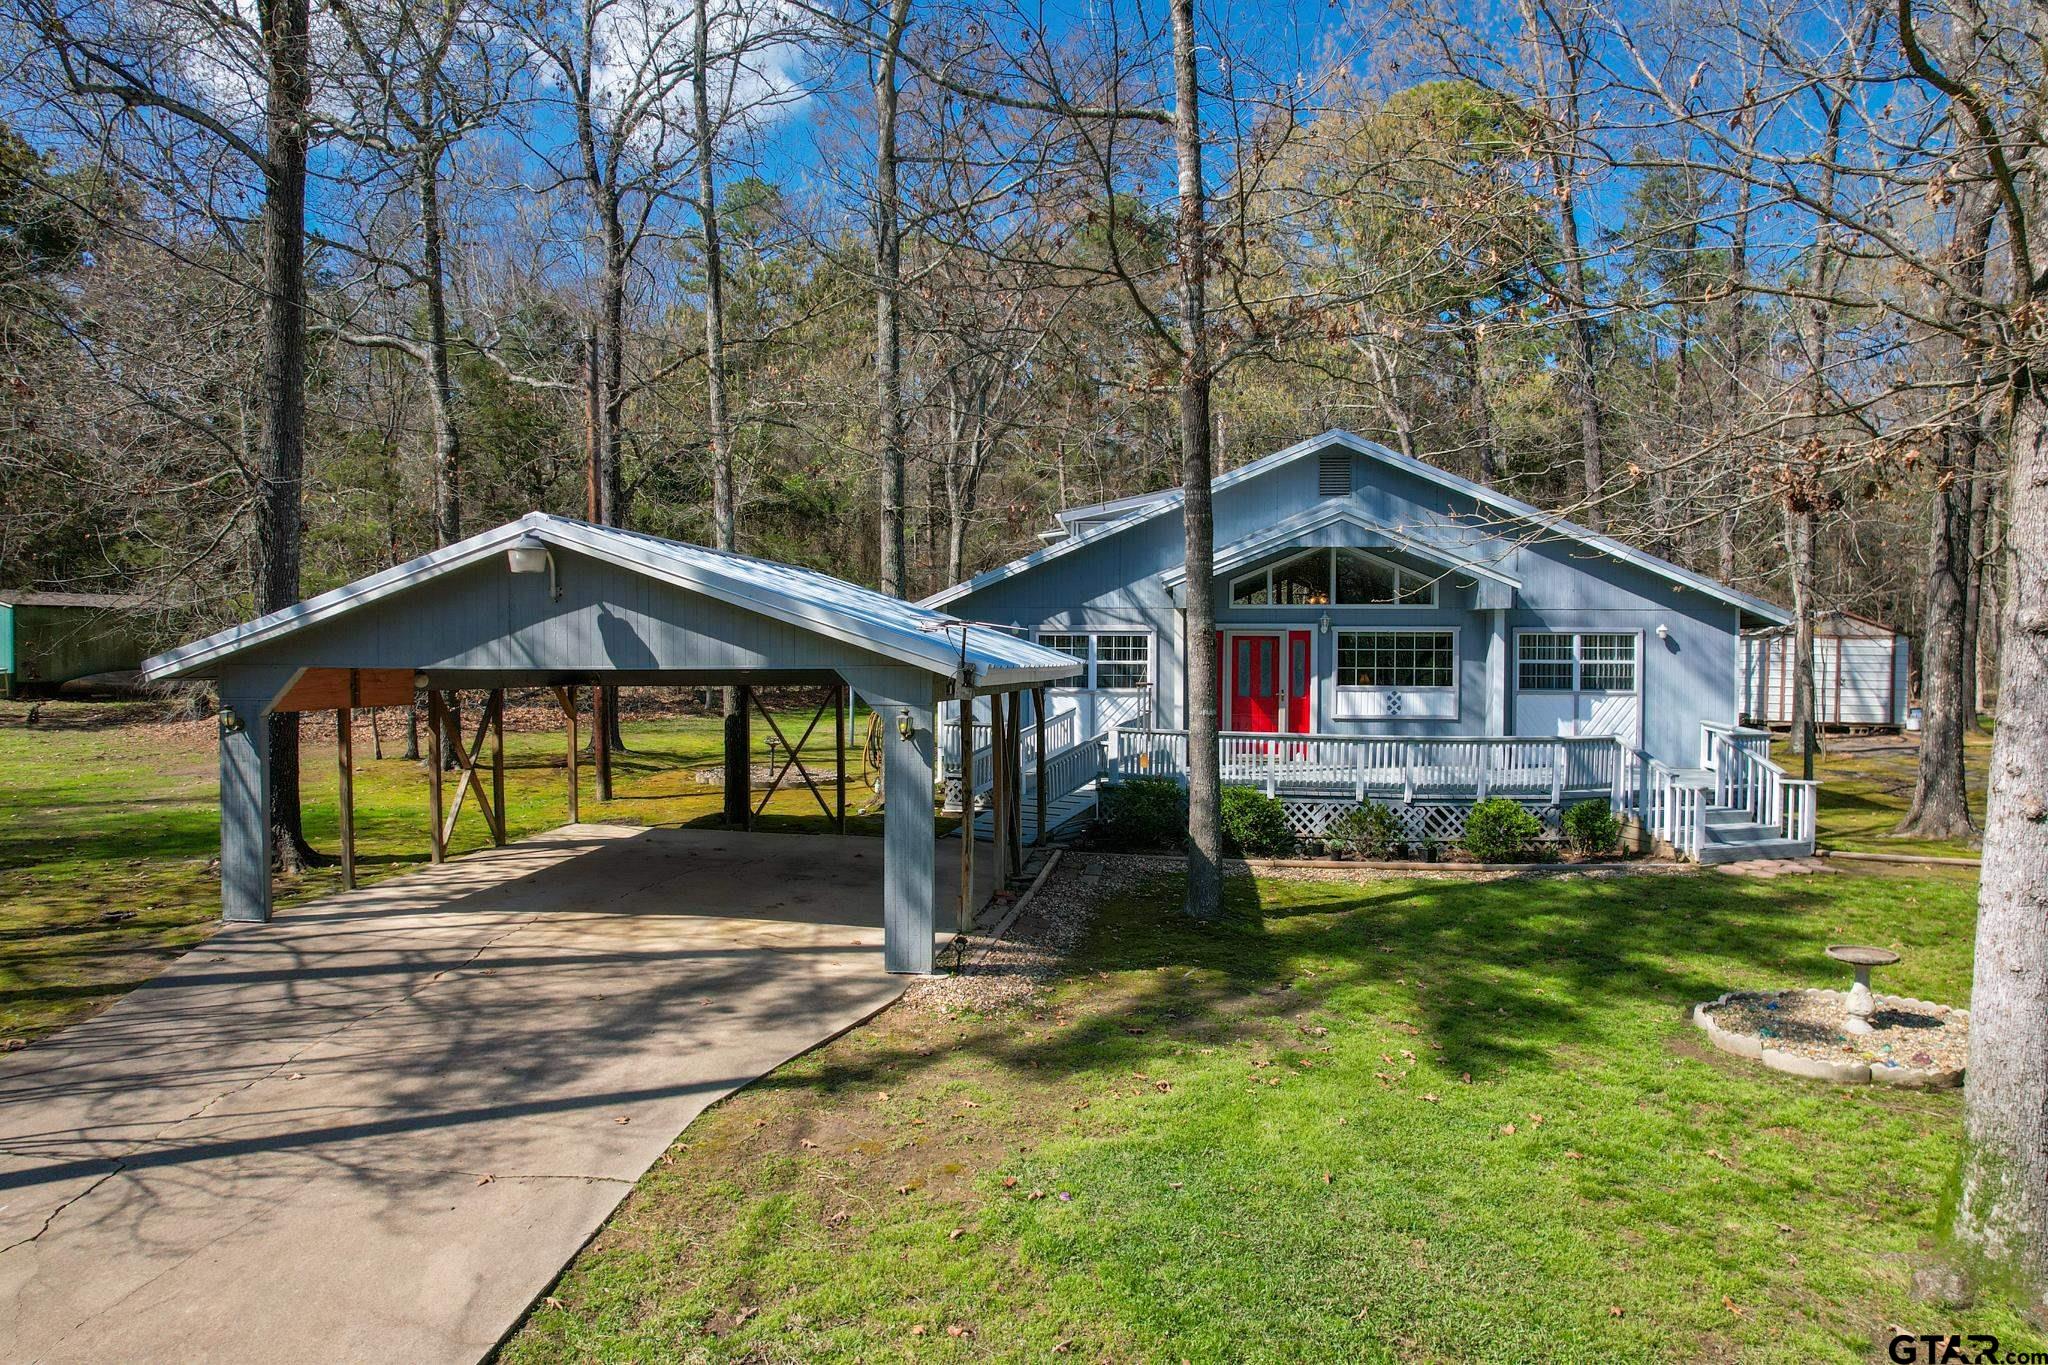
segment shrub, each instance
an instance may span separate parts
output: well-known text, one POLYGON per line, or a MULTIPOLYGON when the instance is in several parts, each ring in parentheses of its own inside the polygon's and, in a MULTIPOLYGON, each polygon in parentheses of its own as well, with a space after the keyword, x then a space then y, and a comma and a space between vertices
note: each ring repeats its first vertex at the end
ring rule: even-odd
POLYGON ((1134 851, 1178 848, 1184 843, 1188 811, 1187 793, 1178 783, 1162 778, 1135 778, 1103 786, 1099 797, 1105 840, 1114 847, 1134 851))
POLYGON ((1480 862, 1513 862, 1527 860, 1542 832, 1540 819, 1511 798, 1496 797, 1477 802, 1468 814, 1463 842, 1467 851, 1480 862))
POLYGON ((1384 859, 1396 856, 1403 846, 1399 820, 1390 806, 1368 801, 1343 814, 1330 824, 1325 835, 1331 843, 1348 852, 1371 859, 1384 859))
POLYGON ((1255 788, 1246 786, 1224 786, 1221 791, 1221 823, 1225 856, 1282 856, 1294 850, 1295 837, 1288 824, 1283 803, 1255 788))
POLYGON ((1575 852, 1589 856, 1597 856, 1614 850, 1620 842, 1621 827, 1608 802, 1600 799, 1588 799, 1571 806, 1562 817, 1562 832, 1567 845, 1575 852))

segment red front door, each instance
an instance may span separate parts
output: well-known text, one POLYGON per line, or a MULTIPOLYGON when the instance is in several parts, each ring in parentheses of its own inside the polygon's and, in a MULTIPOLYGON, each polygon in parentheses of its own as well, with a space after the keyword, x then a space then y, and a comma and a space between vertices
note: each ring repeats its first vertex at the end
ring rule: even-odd
POLYGON ((1281 637, 1273 635, 1236 635, 1227 638, 1230 651, 1228 729, 1237 732, 1274 733, 1279 731, 1284 682, 1281 664, 1281 637))
POLYGON ((1291 631, 1287 638, 1287 668, 1285 689, 1287 702, 1287 732, 1297 734, 1309 733, 1312 729, 1310 700, 1313 686, 1313 674, 1311 666, 1311 633, 1307 631, 1291 631))

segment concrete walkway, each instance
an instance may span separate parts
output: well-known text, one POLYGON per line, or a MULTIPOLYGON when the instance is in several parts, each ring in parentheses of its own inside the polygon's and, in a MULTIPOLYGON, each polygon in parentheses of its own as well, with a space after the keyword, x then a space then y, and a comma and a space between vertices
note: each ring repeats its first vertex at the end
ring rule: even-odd
POLYGON ((287 911, 269 925, 231 926, 100 1016, 0 1062, 0 1360, 473 1361, 496 1343, 685 1125, 713 1101, 893 1001, 905 983, 880 970, 881 841, 577 826, 287 911))

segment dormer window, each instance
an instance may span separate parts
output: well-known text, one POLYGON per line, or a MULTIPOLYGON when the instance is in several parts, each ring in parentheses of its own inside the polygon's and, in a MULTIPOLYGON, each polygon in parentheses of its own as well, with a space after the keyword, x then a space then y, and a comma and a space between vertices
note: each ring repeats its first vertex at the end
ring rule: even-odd
POLYGON ((1231 580, 1231 604, 1236 607, 1374 606, 1434 606, 1437 601, 1437 577, 1350 548, 1312 550, 1231 580))

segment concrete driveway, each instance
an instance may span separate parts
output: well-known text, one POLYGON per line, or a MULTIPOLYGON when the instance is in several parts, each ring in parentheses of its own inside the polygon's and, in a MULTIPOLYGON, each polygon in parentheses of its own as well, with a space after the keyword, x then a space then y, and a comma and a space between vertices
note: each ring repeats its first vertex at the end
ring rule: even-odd
POLYGON ((0 1062, 0 1360, 473 1360, 492 1348, 684 1126, 711 1102, 887 1005, 905 984, 881 971, 881 841, 577 826, 287 911, 269 925, 232 926, 98 1017, 0 1062))

